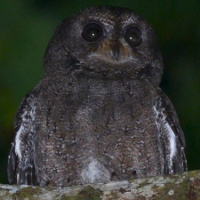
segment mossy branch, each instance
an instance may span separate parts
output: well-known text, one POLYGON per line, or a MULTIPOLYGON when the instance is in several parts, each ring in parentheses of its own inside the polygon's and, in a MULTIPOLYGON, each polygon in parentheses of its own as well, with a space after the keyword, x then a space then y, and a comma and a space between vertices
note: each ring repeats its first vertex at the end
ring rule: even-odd
POLYGON ((168 200, 196 200, 200 199, 200 171, 191 171, 171 176, 153 177, 149 178, 137 179, 130 181, 126 181, 112 182, 105 184, 100 183, 98 184, 94 184, 77 186, 61 188, 59 187, 55 188, 49 187, 42 188, 40 187, 24 186, 8 185, 4 185, 0 184, 0 200, 12 200, 10 199, 19 200, 41 200, 106 200, 168 200))

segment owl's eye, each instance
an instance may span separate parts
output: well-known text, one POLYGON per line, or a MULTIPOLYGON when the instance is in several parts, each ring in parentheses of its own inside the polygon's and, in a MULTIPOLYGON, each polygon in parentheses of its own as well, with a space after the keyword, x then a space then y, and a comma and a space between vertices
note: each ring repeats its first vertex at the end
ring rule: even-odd
POLYGON ((142 36, 141 32, 138 28, 134 27, 128 27, 125 32, 124 37, 126 41, 131 47, 135 47, 140 45, 142 42, 142 36))
POLYGON ((94 42, 101 38, 103 35, 103 31, 102 27, 98 24, 94 23, 90 23, 84 26, 86 27, 83 28, 82 35, 83 39, 87 41, 88 42, 94 42))

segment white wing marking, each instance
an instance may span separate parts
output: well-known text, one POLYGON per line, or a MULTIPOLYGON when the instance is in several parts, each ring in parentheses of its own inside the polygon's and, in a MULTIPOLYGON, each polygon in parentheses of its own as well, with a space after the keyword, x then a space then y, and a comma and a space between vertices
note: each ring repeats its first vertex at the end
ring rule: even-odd
POLYGON ((21 117, 22 118, 22 122, 20 127, 16 134, 15 145, 15 152, 19 159, 20 161, 22 156, 21 153, 20 145, 21 143, 21 135, 22 133, 25 129, 24 125, 25 117, 27 113, 27 111, 25 111, 21 117))
POLYGON ((173 159, 176 154, 177 149, 176 148, 176 137, 173 131, 168 123, 165 123, 164 125, 166 129, 169 136, 170 146, 170 167, 172 167, 173 163, 173 159))
POLYGON ((36 107, 32 105, 33 106, 31 110, 29 111, 30 112, 26 111, 21 115, 22 121, 21 125, 19 129, 16 134, 15 143, 15 152, 19 159, 20 161, 22 157, 21 148, 21 142, 22 136, 26 129, 27 130, 29 127, 30 131, 33 131, 33 127, 32 123, 35 119, 35 111, 36 107))
POLYGON ((153 106, 154 111, 156 116, 156 122, 157 128, 159 131, 159 135, 163 126, 164 126, 164 130, 166 131, 167 135, 168 139, 169 137, 170 149, 170 168, 172 167, 173 163, 173 159, 176 154, 177 150, 176 145, 176 138, 175 134, 169 124, 166 120, 166 116, 164 115, 162 111, 160 112, 157 110, 155 106, 153 106))

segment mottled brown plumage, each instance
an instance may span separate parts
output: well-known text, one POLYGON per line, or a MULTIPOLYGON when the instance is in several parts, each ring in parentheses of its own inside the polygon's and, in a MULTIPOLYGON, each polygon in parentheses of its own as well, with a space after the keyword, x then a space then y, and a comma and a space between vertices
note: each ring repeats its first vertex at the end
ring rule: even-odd
POLYGON ((111 180, 127 180, 131 178, 171 174, 182 172, 187 169, 187 165, 184 151, 185 145, 184 135, 179 124, 175 110, 166 95, 159 88, 163 67, 162 58, 157 43, 155 32, 147 22, 130 10, 112 7, 98 7, 87 9, 64 21, 58 28, 48 46, 45 57, 45 76, 33 91, 26 96, 18 112, 16 120, 16 136, 9 155, 8 174, 10 183, 41 185, 51 185, 63 186, 97 182, 107 182, 111 180))

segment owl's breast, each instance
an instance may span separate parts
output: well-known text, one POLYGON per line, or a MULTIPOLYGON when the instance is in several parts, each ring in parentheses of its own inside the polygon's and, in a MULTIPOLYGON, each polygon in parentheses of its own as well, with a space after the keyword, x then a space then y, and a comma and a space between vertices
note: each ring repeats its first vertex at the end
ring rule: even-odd
MULTIPOLYGON (((38 123, 39 138, 39 142, 38 146, 42 147, 43 151, 39 150, 40 157, 43 156, 48 164, 47 168, 51 169, 56 167, 56 171, 64 171, 78 183, 102 182, 111 180, 112 174, 116 174, 120 180, 128 177, 132 174, 137 174, 138 177, 146 175, 148 167, 153 169, 157 167, 155 152, 159 152, 156 148, 152 150, 152 145, 158 141, 156 126, 153 114, 154 93, 146 87, 141 85, 141 87, 120 85, 120 86, 111 87, 99 86, 91 87, 86 91, 79 91, 70 96, 63 95, 59 98, 51 99, 45 103, 40 107, 39 116, 36 118, 43 123, 38 123), (145 159, 147 154, 150 159, 145 159)), ((158 173, 154 170, 150 170, 153 174, 158 173)))

